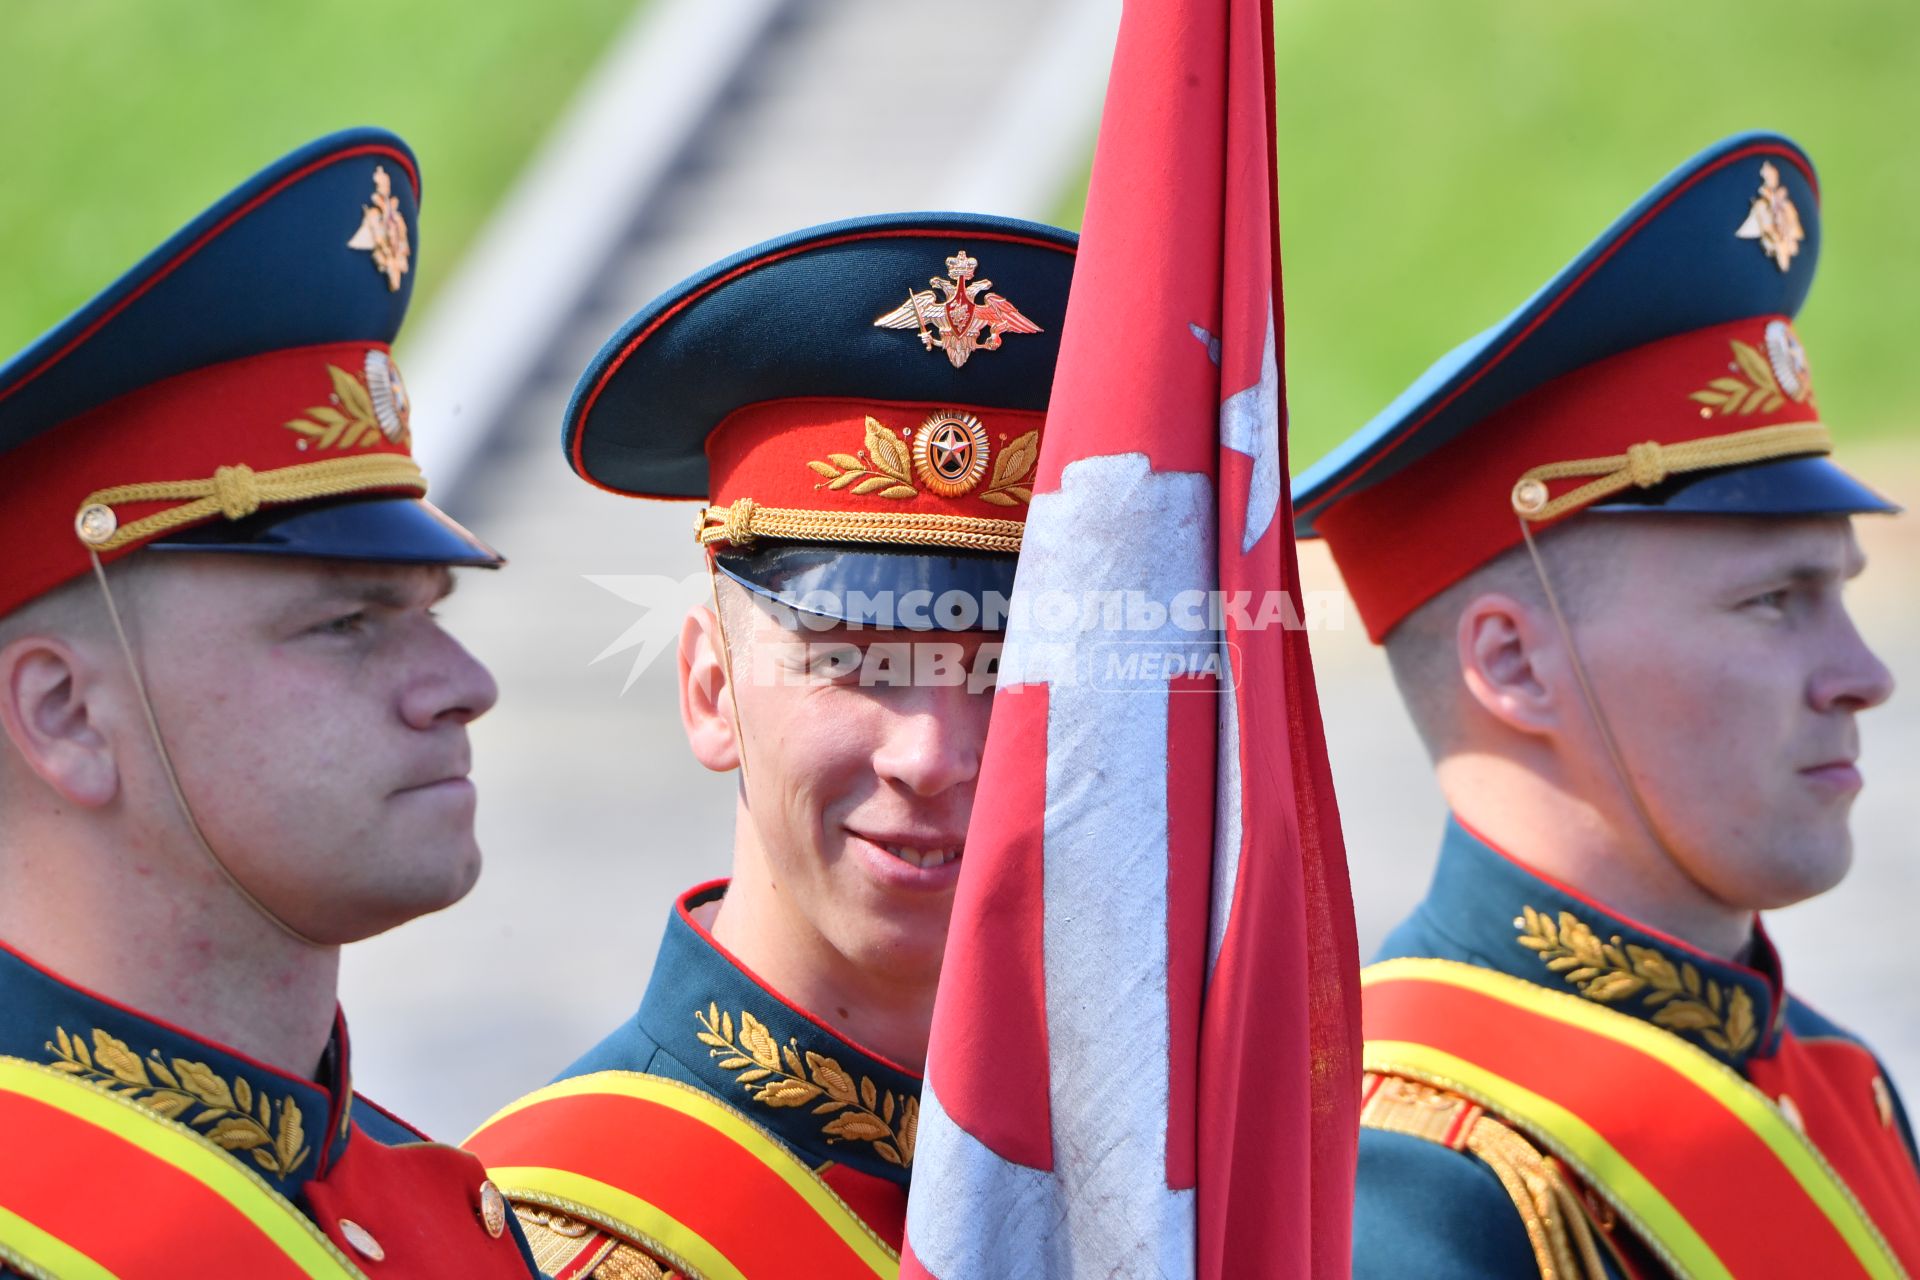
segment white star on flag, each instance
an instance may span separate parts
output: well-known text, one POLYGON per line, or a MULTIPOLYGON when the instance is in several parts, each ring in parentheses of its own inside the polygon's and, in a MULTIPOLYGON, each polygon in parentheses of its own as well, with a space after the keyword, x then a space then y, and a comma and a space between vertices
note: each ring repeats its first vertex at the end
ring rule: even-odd
MULTIPOLYGON (((1252 459, 1254 465, 1249 484, 1247 520, 1242 546, 1242 554, 1249 552, 1269 528, 1277 510, 1280 493, 1280 389, 1273 307, 1269 298, 1263 348, 1258 382, 1230 396, 1220 407, 1220 432, 1223 445, 1252 459)), ((1190 323, 1189 329, 1206 348, 1212 362, 1220 364, 1221 341, 1201 326, 1190 323)))

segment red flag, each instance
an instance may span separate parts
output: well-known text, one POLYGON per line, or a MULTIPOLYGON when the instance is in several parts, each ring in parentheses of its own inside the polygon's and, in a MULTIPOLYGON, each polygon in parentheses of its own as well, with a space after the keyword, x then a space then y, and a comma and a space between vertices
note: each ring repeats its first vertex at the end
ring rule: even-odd
POLYGON ((989 734, 935 1015, 902 1274, 943 1279, 1057 1274, 1330 1277, 1347 1275, 1359 1081, 1357 960, 1346 871, 1299 601, 1281 419, 1279 273, 1270 0, 1155 0, 1125 8, 989 734))

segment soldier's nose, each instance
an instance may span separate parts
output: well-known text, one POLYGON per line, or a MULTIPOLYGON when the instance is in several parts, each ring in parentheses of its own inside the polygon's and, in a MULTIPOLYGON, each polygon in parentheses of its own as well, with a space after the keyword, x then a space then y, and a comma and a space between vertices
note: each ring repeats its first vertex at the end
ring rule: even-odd
POLYGON ((978 773, 985 734, 984 720, 977 727, 964 708, 927 707, 897 718, 874 759, 876 772, 921 796, 935 796, 973 780, 978 773))

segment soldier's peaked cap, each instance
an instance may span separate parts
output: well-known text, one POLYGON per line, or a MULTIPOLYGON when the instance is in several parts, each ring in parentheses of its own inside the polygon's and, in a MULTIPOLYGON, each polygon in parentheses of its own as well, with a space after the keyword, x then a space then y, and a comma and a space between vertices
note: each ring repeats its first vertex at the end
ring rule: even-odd
POLYGON ((907 213, 852 219, 803 230, 750 248, 687 279, 637 313, 605 344, 580 379, 564 419, 563 446, 573 469, 596 486, 636 497, 705 500, 699 537, 715 550, 717 567, 750 589, 807 612, 851 622, 962 630, 994 625, 989 601, 1008 593, 1066 309, 1076 236, 1048 225, 968 213, 907 213), (926 600, 946 599, 953 608, 922 617, 926 600), (907 602, 904 614, 868 598, 907 602))
POLYGON ((139 548, 291 555, 406 563, 496 565, 497 555, 422 499, 426 484, 410 457, 409 403, 389 351, 412 294, 418 237, 419 169, 407 144, 381 129, 354 129, 319 139, 267 167, 220 200, 68 318, 0 367, 0 538, 10 556, 0 615, 87 570, 92 551, 106 561, 139 548))
POLYGON ((1898 509, 1828 460, 1831 444, 1814 404, 1814 378, 1792 324, 1811 286, 1821 242, 1820 195, 1812 163, 1798 146, 1780 135, 1751 132, 1718 142, 1674 171, 1504 321, 1447 354, 1358 432, 1298 479, 1293 491, 1298 533, 1326 538, 1371 635, 1377 641, 1419 605, 1522 540, 1521 519, 1539 529, 1583 511, 1791 517, 1892 511, 1898 509))

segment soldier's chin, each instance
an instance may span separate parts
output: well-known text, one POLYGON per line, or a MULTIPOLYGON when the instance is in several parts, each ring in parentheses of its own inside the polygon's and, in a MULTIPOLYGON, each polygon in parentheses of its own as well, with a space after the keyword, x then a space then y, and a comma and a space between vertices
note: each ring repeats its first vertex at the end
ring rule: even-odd
POLYGON ((449 858, 428 872, 425 867, 408 876, 362 887, 358 892, 336 894, 322 911, 312 912, 311 927, 289 920, 306 936, 324 945, 345 945, 375 937, 408 922, 450 907, 467 896, 478 881, 482 860, 478 846, 469 844, 459 858, 449 858))
POLYGON ((926 921, 887 920, 877 923, 868 929, 853 948, 855 962, 869 972, 886 974, 895 982, 911 985, 920 982, 930 984, 937 980, 948 934, 944 921, 937 927, 926 921))
POLYGON ((1718 890, 1719 897, 1743 909, 1758 912, 1780 910, 1820 896, 1840 885, 1851 870, 1853 857, 1850 833, 1845 828, 1808 834, 1776 848, 1750 851, 1733 870, 1728 884, 1718 890))
POLYGON ((1839 886, 1850 872, 1853 860, 1850 836, 1843 832, 1831 846, 1813 857, 1794 860, 1769 887, 1771 902, 1756 905, 1756 910, 1776 910, 1818 897, 1839 886))

